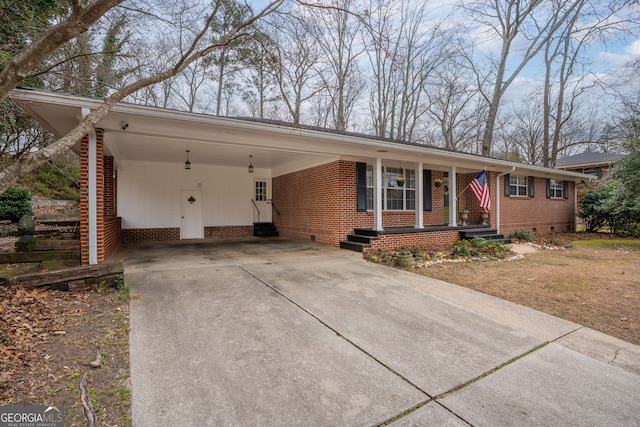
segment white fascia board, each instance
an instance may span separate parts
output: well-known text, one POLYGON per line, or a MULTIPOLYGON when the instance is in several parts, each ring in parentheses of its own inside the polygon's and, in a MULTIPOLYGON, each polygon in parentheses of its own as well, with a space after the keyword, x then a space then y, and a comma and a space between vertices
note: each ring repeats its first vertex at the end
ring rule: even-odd
MULTIPOLYGON (((263 140, 259 143, 246 143, 246 146, 281 149, 287 147, 291 150, 303 153, 372 158, 381 157, 409 162, 422 161, 428 165, 442 161, 442 166, 453 166, 470 169, 506 172, 515 167, 515 174, 579 182, 583 180, 594 180, 594 176, 580 173, 523 164, 466 153, 455 152, 417 144, 409 144, 380 140, 363 136, 345 135, 336 133, 257 122, 233 118, 213 116, 124 103, 119 103, 112 108, 111 112, 135 116, 178 121, 188 124, 199 124, 243 132, 251 131, 271 136, 272 142, 263 140), (289 143, 279 140, 281 136, 297 137, 289 143), (296 138, 312 141, 316 145, 310 146, 296 138)), ((102 100, 92 98, 53 93, 37 90, 16 89, 9 95, 12 99, 30 102, 37 102, 65 106, 96 108, 102 104, 102 100)))

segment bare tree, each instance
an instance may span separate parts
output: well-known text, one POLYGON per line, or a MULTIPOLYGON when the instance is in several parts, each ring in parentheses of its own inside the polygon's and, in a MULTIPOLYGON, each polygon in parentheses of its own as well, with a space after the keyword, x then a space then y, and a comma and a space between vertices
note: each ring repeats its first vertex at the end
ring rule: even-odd
POLYGON ((489 107, 487 120, 482 141, 482 154, 486 156, 491 155, 492 140, 500 103, 506 91, 527 64, 538 54, 545 44, 558 30, 565 21, 571 17, 580 0, 564 1, 561 10, 553 10, 546 1, 539 0, 484 0, 477 2, 466 2, 462 5, 469 12, 469 16, 482 26, 488 39, 498 38, 500 45, 500 53, 491 61, 492 66, 489 72, 482 73, 474 60, 470 58, 472 67, 478 72, 479 88, 489 107), (487 82, 491 82, 492 90, 487 90, 487 82))
MULTIPOLYGON (((563 136, 563 127, 567 126, 576 111, 576 102, 581 95, 596 85, 595 80, 586 85, 584 76, 588 75, 584 69, 586 65, 580 55, 593 41, 607 38, 608 33, 625 33, 630 23, 630 14, 619 13, 628 7, 628 1, 612 1, 605 5, 598 1, 588 0, 577 0, 575 8, 564 22, 558 23, 558 31, 544 43, 544 53, 545 76, 544 83, 544 124, 543 165, 547 167, 555 165, 559 152, 568 147, 561 143, 563 136), (582 72, 576 77, 577 70, 582 72)), ((561 10, 564 1, 558 0, 552 2, 556 10, 561 10)))
MULTIPOLYGON (((95 0, 85 5, 78 0, 69 1, 70 12, 59 22, 34 38, 32 42, 27 44, 6 62, 0 73, 0 101, 5 100, 11 90, 29 77, 41 71, 41 67, 47 57, 63 44, 84 33, 97 21, 110 10, 125 0, 95 0)), ((4 190, 4 187, 0 186, 0 190, 4 190)))
POLYGON ((254 37, 243 46, 243 50, 248 50, 252 53, 244 56, 245 67, 243 77, 244 84, 241 93, 246 106, 253 117, 265 119, 277 119, 281 106, 281 98, 276 76, 274 74, 274 63, 278 61, 277 56, 278 47, 276 42, 267 35, 262 29, 258 28, 254 37))
POLYGON ((21 157, 34 150, 36 150, 52 142, 52 135, 38 123, 14 104, 11 100, 8 99, 0 103, 0 162, 9 164, 16 159, 21 157))
POLYGON ((432 22, 427 13, 429 9, 426 3, 417 4, 406 0, 395 2, 371 4, 365 19, 364 43, 367 47, 367 53, 371 67, 370 91, 371 95, 370 107, 374 129, 378 136, 404 140, 412 140, 417 126, 425 116, 428 106, 425 94, 426 83, 435 70, 447 57, 444 48, 445 44, 437 22, 432 22))
POLYGON ((445 148, 463 151, 473 151, 475 144, 479 139, 479 123, 484 122, 486 109, 485 104, 480 102, 478 94, 478 89, 473 79, 457 61, 450 60, 439 68, 435 81, 426 93, 429 98, 429 108, 428 115, 438 126, 438 135, 434 140, 439 141, 445 148))
POLYGON ((315 40, 322 50, 327 66, 330 72, 321 76, 326 93, 328 97, 331 117, 331 127, 338 130, 347 130, 350 116, 357 100, 362 92, 364 85, 359 68, 358 59, 364 51, 362 45, 358 43, 358 35, 362 27, 362 22, 354 15, 353 8, 356 0, 330 0, 322 7, 309 8, 310 30, 315 40))
POLYGON ((170 92, 169 96, 173 95, 180 100, 188 112, 192 112, 196 111, 200 112, 207 111, 213 102, 213 98, 207 98, 199 96, 210 79, 211 73, 207 66, 210 64, 209 58, 201 58, 188 66, 173 79, 177 83, 170 86, 170 92))
MULTIPOLYGON (((252 25, 280 7, 284 0, 271 1, 259 12, 251 15, 217 38, 206 40, 210 25, 221 11, 221 3, 215 3, 205 18, 198 21, 203 25, 191 34, 187 41, 187 29, 184 29, 185 40, 183 49, 164 70, 124 85, 107 97, 101 105, 82 119, 78 125, 67 134, 45 148, 23 156, 0 172, 0 193, 5 190, 22 176, 38 167, 53 156, 66 150, 72 146, 91 130, 93 126, 109 112, 115 104, 135 91, 173 77, 194 62, 214 52, 239 38, 247 35, 252 25)), ((0 72, 0 94, 6 97, 10 90, 29 74, 43 58, 65 42, 82 33, 103 14, 119 2, 97 0, 84 7, 73 1, 74 12, 60 24, 53 27, 53 31, 48 31, 9 61, 9 65, 0 72), (96 4, 100 5, 104 9, 96 9, 96 4), (101 12, 100 16, 93 16, 101 12), (111 7, 106 8, 105 3, 111 7)))
POLYGON ((297 10, 293 10, 285 15, 272 15, 275 19, 271 20, 267 25, 274 30, 269 31, 269 38, 272 42, 271 49, 272 55, 270 64, 279 92, 293 123, 297 125, 303 122, 302 117, 303 105, 318 94, 324 89, 320 77, 323 72, 321 64, 322 51, 312 36, 308 18, 297 10))

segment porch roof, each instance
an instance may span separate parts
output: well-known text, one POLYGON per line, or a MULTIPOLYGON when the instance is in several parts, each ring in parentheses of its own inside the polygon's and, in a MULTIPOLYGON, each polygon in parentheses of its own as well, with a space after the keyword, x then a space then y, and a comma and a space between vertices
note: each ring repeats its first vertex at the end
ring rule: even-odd
MULTIPOLYGON (((113 157, 120 168, 121 161, 185 162, 185 150, 190 150, 190 160, 193 165, 202 164, 248 167, 250 154, 254 167, 271 169, 272 177, 339 159, 365 161, 380 158, 387 162, 410 164, 420 162, 427 168, 434 170, 446 170, 454 165, 462 173, 476 172, 483 169, 498 172, 511 172, 515 174, 576 181, 594 179, 590 175, 517 163, 413 143, 387 140, 369 136, 338 132, 281 123, 215 116, 123 103, 118 103, 96 126, 105 130, 105 152, 113 157)), ((15 89, 10 98, 59 138, 72 129, 80 120, 82 108, 95 109, 103 102, 99 99, 28 89, 15 89)))

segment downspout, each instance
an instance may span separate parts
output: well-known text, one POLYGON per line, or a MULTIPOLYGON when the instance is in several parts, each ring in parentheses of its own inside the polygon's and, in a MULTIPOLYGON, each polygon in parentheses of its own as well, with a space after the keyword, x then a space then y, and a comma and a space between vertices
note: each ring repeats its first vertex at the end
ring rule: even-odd
POLYGON ((574 193, 574 201, 573 226, 573 230, 567 230, 576 232, 577 231, 578 211, 577 190, 577 185, 575 181, 574 182, 574 189, 573 187, 574 193))
POLYGON ((497 175, 496 180, 496 228, 498 232, 499 234, 500 232, 500 177, 502 177, 515 171, 516 167, 514 165, 511 170, 497 175))

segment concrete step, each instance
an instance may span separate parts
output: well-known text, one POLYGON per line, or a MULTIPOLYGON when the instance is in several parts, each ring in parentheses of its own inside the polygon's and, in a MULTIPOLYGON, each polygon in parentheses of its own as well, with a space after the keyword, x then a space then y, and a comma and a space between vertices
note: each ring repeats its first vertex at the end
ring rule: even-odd
POLYGON ((364 252, 365 247, 367 247, 371 245, 369 244, 364 243, 347 241, 343 241, 341 242, 340 243, 340 248, 345 249, 346 249, 358 252, 364 252))
POLYGON ((369 244, 370 244, 372 239, 377 238, 375 237, 370 236, 353 234, 347 236, 347 241, 354 242, 369 244))
POLYGON ((254 226, 254 230, 253 235, 257 237, 265 237, 278 236, 279 234, 274 224, 270 222, 257 222, 253 224, 254 226))
POLYGON ((378 231, 371 229, 367 229, 358 228, 354 229, 354 235, 368 236, 376 238, 380 236, 379 235, 378 231))

